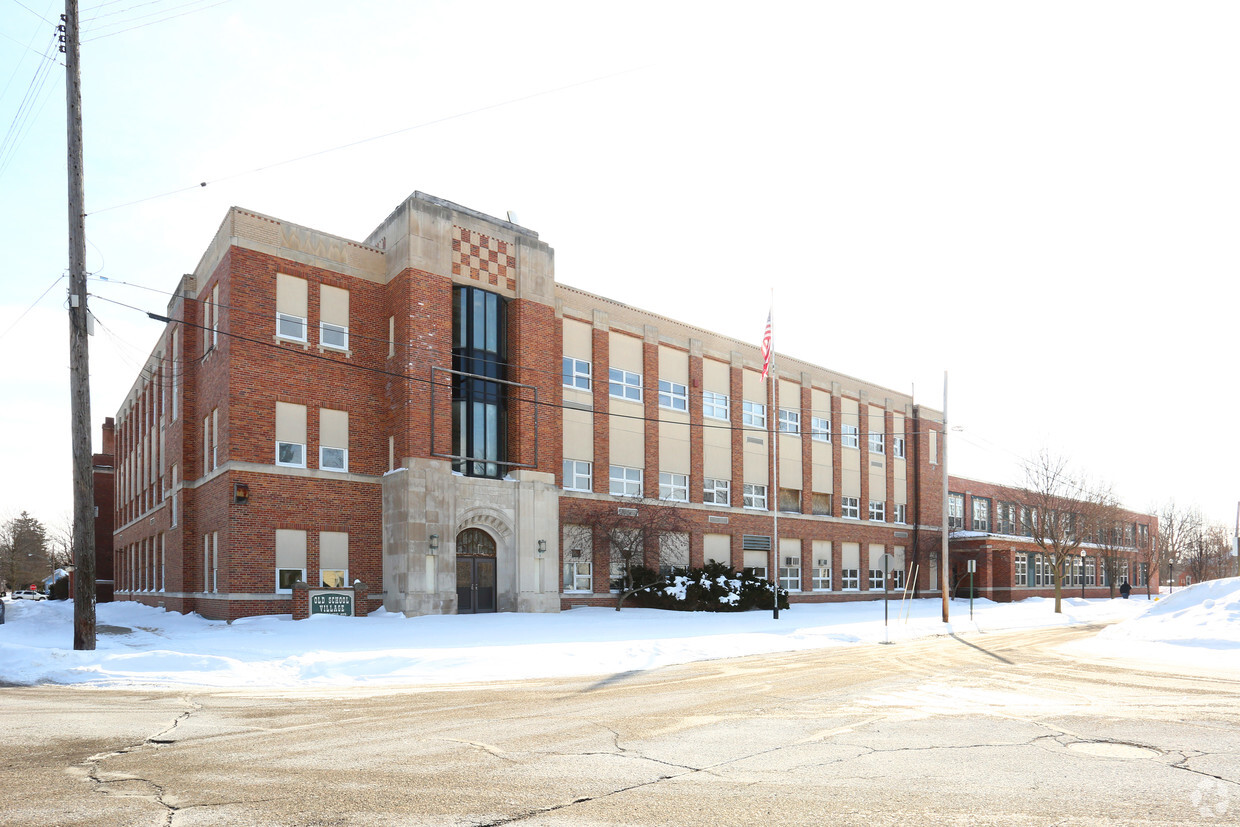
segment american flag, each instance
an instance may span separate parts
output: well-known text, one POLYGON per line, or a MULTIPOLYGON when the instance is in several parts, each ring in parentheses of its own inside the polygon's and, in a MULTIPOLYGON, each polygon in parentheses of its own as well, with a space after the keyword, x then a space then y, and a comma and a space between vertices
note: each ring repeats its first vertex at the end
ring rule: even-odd
POLYGON ((764 382, 767 379, 771 365, 772 359, 772 316, 770 310, 762 340, 761 349, 763 360, 763 365, 761 377, 764 382))

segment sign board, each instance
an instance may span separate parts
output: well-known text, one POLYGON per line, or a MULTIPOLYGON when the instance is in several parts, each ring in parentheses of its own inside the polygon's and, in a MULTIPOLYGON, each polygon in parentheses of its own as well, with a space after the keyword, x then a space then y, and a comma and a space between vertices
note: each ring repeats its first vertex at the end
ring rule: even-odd
POLYGON ((321 614, 326 614, 348 616, 354 616, 354 595, 348 592, 336 591, 312 591, 309 596, 309 611, 310 615, 321 614))
POLYGON ((896 558, 892 555, 888 553, 883 553, 879 559, 882 565, 882 569, 885 574, 889 574, 895 567, 896 563, 896 558))
POLYGON ((970 573, 976 573, 976 560, 967 560, 968 566, 967 571, 970 573))

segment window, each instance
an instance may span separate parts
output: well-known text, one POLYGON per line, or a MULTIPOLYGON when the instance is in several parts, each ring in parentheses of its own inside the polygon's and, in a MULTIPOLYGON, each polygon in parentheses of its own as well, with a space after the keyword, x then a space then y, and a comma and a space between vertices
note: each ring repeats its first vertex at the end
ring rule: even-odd
POLYGON ((811 586, 814 591, 828 591, 832 589, 832 572, 829 558, 821 558, 816 561, 817 565, 811 569, 811 586))
POLYGON ((750 484, 746 483, 743 490, 743 507, 748 509, 767 510, 767 485, 750 484))
POLYGON ((959 530, 964 528, 964 494, 949 493, 948 498, 948 526, 949 530, 959 530))
POLYGON ((841 516, 845 518, 856 519, 860 519, 859 502, 859 498, 854 497, 845 496, 841 498, 841 516))
POLYGON ((1083 585, 1084 581, 1084 567, 1082 558, 1078 557, 1072 560, 1072 585, 1079 586, 1083 585))
POLYGON ((321 283, 320 288, 320 347, 348 351, 349 327, 349 291, 321 283))
POLYGON ((797 489, 783 488, 778 489, 777 507, 781 512, 790 513, 801 513, 801 490, 797 489))
POLYGON ((344 588, 349 584, 348 567, 348 534, 344 532, 320 532, 319 536, 320 548, 320 581, 323 588, 344 588))
POLYGON ((893 458, 902 459, 906 458, 905 437, 892 437, 893 458))
POLYGON ((801 580, 800 557, 785 556, 783 559, 783 564, 779 569, 779 588, 789 591, 801 591, 801 580))
POLYGON ((306 441, 306 406, 280 402, 276 402, 276 465, 302 468, 306 467, 305 447, 306 441))
POLYGON ((453 290, 453 368, 460 372, 452 378, 453 470, 472 477, 501 478, 507 458, 507 404, 508 392, 506 383, 507 303, 499 295, 473 287, 459 286, 453 290))
POLYGON ((277 337, 302 342, 307 342, 308 296, 308 288, 306 279, 284 274, 277 274, 276 299, 277 337))
POLYGON ((870 590, 884 590, 884 575, 882 569, 870 569, 868 583, 870 590))
POLYGON ((592 463, 585 461, 563 460, 563 486, 564 490, 582 491, 587 492, 592 491, 592 463))
POLYGON ((276 568, 276 593, 291 593, 294 583, 305 580, 306 552, 306 532, 301 530, 276 529, 275 534, 276 568))
POLYGON ((907 504, 901 503, 897 503, 895 506, 894 522, 898 524, 907 524, 907 504))
POLYGON ((213 349, 218 347, 218 339, 220 316, 219 289, 218 283, 212 288, 211 301, 209 309, 210 315, 210 347, 213 349))
POLYGON ((687 411, 688 402, 687 387, 681 384, 665 380, 658 380, 658 402, 660 407, 678 411, 687 411))
POLYGON ((1001 503, 998 504, 997 510, 998 530, 1001 534, 1013 535, 1016 533, 1016 506, 1012 503, 1001 503))
POLYGON ((1092 586, 1096 585, 1096 559, 1093 557, 1087 557, 1085 563, 1085 575, 1086 585, 1092 586))
POLYGON ((613 367, 609 369, 609 394, 613 397, 638 402, 642 402, 642 380, 641 375, 613 367))
POLYGON ((812 493, 811 498, 811 513, 815 515, 828 516, 832 515, 832 495, 825 493, 812 493))
POLYGON ((180 328, 173 330, 171 343, 172 359, 171 370, 172 380, 171 421, 177 421, 179 414, 179 396, 181 373, 182 368, 180 362, 180 328))
POLYGON ((768 555, 773 546, 771 537, 763 535, 742 535, 743 568, 748 571, 754 576, 765 579, 768 575, 768 555))
POLYGON ((885 438, 883 433, 870 432, 868 435, 868 446, 869 452, 881 454, 885 452, 885 438))
POLYGON ((708 391, 704 391, 703 396, 703 416, 707 418, 718 419, 727 421, 729 418, 729 399, 727 395, 708 391))
POLYGON ((591 363, 587 361, 565 356, 562 360, 562 383, 565 387, 569 387, 587 391, 591 389, 591 363))
POLYGON ((592 562, 583 550, 579 548, 573 548, 566 554, 564 568, 564 591, 569 592, 592 592, 593 588, 592 571, 592 562))
POLYGON ((1014 566, 1013 585, 1028 585, 1028 565, 1027 554, 1023 552, 1017 552, 1014 556, 1014 566))
POLYGON ((660 472, 660 499, 664 500, 684 502, 688 502, 688 475, 660 472))
POLYGON ((826 442, 830 442, 830 430, 831 428, 830 419, 819 417, 811 417, 811 439, 826 442))
POLYGON ((894 590, 904 590, 905 586, 905 580, 906 572, 902 569, 895 569, 890 572, 892 580, 891 587, 894 590))
POLYGON ((843 447, 852 448, 859 448, 859 430, 857 426, 853 425, 843 424, 841 427, 841 443, 843 447))
POLYGON ((320 448, 319 467, 324 470, 342 472, 348 472, 348 412, 320 408, 320 448))
POLYGON ((742 405, 742 421, 743 425, 765 429, 766 425, 766 407, 764 404, 743 400, 742 405))
POLYGON ((880 501, 869 501, 869 519, 872 521, 885 521, 885 503, 880 501))
POLYGON ((972 527, 974 531, 988 532, 990 528, 990 499, 974 497, 972 501, 973 514, 972 527))
POLYGON ((219 415, 218 408, 212 410, 211 415, 211 452, 210 450, 211 461, 210 466, 213 470, 218 467, 219 429, 219 415))
POLYGON ((642 496, 642 469, 615 465, 610 465, 610 486, 609 493, 616 496, 638 497, 642 496))
POLYGON ((703 503, 725 506, 730 505, 730 480, 720 479, 704 478, 703 503))
POLYGON ((781 433, 800 434, 800 412, 781 408, 779 411, 779 417, 778 428, 781 433))
POLYGON ((842 590, 850 590, 854 591, 859 590, 859 569, 843 569, 841 580, 842 590))

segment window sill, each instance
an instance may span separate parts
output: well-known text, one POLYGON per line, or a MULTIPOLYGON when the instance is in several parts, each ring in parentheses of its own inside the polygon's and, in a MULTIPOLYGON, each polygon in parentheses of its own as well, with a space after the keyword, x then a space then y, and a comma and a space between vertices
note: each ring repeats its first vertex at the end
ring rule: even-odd
POLYGON ((318 349, 319 353, 328 353, 328 352, 341 354, 348 358, 352 358, 353 352, 351 349, 319 344, 318 349))

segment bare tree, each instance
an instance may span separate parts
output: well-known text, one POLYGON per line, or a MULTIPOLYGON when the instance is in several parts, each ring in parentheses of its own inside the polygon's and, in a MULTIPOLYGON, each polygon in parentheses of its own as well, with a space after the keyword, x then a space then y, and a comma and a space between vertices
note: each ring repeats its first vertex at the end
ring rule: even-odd
POLYGON ((1108 489, 1092 483, 1070 470, 1066 457, 1052 455, 1044 450, 1025 464, 1026 487, 1020 493, 1020 504, 1025 510, 1030 539, 1049 557, 1054 573, 1055 599, 1054 612, 1060 614, 1065 573, 1091 528, 1102 522, 1104 512, 1115 501, 1108 489))
POLYGON ((565 547, 607 548, 614 588, 617 594, 616 610, 620 610, 625 600, 639 590, 661 582, 669 582, 675 569, 688 567, 688 538, 689 524, 678 509, 654 500, 635 500, 631 504, 622 503, 590 516, 588 524, 566 526, 565 547), (635 576, 644 567, 656 573, 655 582, 635 576))
POLYGON ((1230 575, 1230 561, 1231 541, 1227 528, 1219 524, 1208 524, 1203 519, 1198 523, 1195 536, 1188 540, 1180 558, 1181 563, 1193 582, 1200 582, 1230 575))
POLYGON ((1159 512, 1159 525, 1158 532, 1154 545, 1158 548, 1159 560, 1159 577, 1162 578, 1162 564, 1168 564, 1168 580, 1173 576, 1172 567, 1188 555, 1189 545, 1199 533, 1202 519, 1199 511, 1178 506, 1172 499, 1159 512))
POLYGON ((1124 541, 1124 532, 1122 527, 1124 512, 1114 500, 1101 505, 1096 516, 1096 521, 1092 529, 1094 533, 1094 541, 1099 549, 1099 561, 1100 573, 1104 575, 1110 590, 1110 596, 1114 599, 1124 557, 1119 552, 1127 547, 1124 541))
POLYGON ((51 566, 55 568, 65 568, 73 563, 73 519, 72 514, 64 513, 59 520, 48 528, 46 534, 46 547, 51 566))

